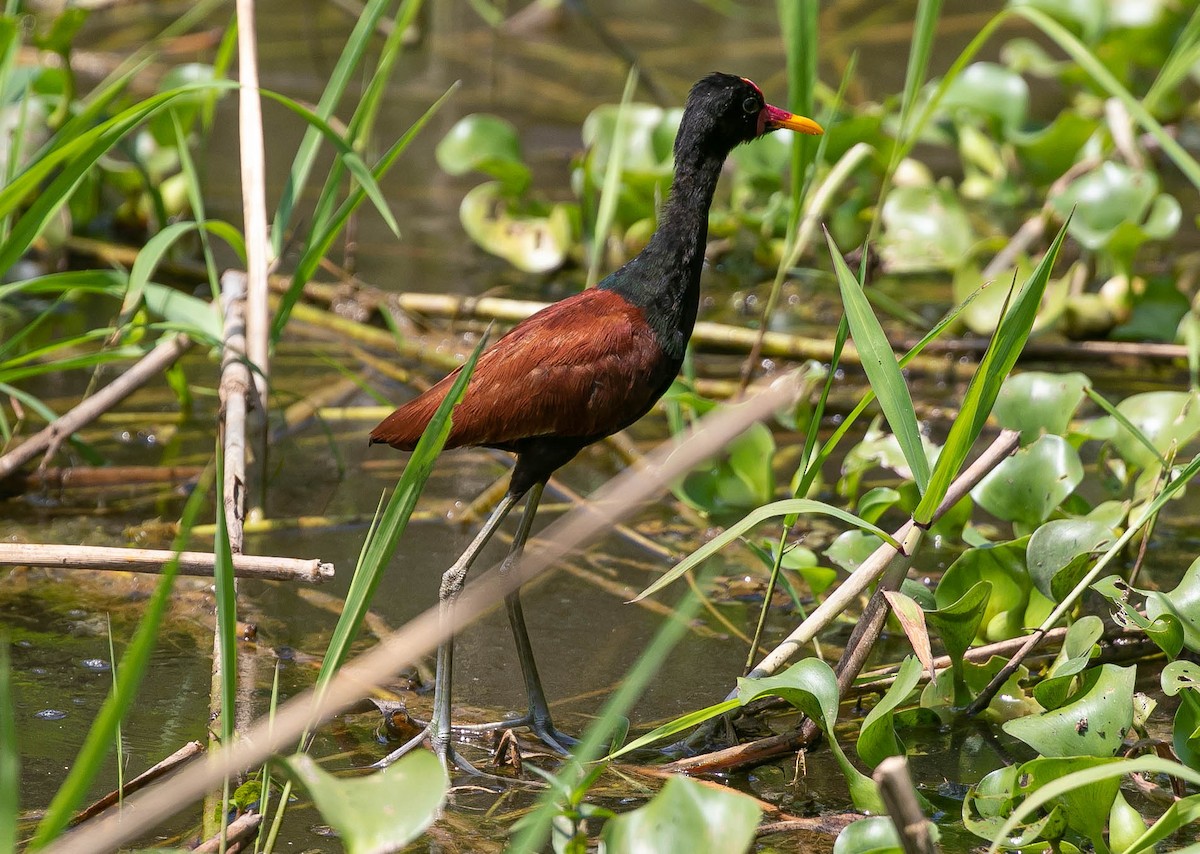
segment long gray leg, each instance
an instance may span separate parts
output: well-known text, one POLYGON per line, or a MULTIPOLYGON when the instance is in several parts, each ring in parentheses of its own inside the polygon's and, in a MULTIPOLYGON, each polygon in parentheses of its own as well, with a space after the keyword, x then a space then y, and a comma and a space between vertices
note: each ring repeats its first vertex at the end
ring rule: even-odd
MULTIPOLYGON (((567 753, 567 748, 578 740, 556 730, 538 673, 534 655, 523 616, 523 612, 518 589, 506 597, 506 609, 513 634, 522 671, 528 702, 528 713, 521 718, 490 724, 469 727, 469 729, 490 729, 500 726, 508 727, 527 726, 541 741, 560 753, 567 753)), ((529 490, 524 510, 510 550, 501 567, 502 574, 511 571, 522 554, 546 483, 540 481, 529 490)))
MULTIPOLYGON (((466 770, 475 770, 456 755, 451 744, 451 695, 454 639, 451 634, 438 649, 435 678, 433 715, 428 730, 431 747, 445 765, 451 760, 466 770)), ((470 544, 451 568, 443 574, 439 594, 439 612, 444 623, 449 618, 455 601, 463 588, 470 568, 490 539, 521 496, 506 493, 470 544)), ((423 740, 424 733, 375 764, 381 768, 392 763, 423 740)))

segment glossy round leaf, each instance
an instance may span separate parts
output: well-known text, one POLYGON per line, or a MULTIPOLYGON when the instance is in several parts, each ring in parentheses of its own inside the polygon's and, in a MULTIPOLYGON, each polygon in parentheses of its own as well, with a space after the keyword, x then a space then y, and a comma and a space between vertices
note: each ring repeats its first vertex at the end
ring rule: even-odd
POLYGON ((1008 376, 1004 382, 991 412, 1003 428, 1021 431, 1023 443, 1028 443, 1043 433, 1065 435, 1072 418, 1086 395, 1085 389, 1091 386, 1091 380, 1086 375, 1076 372, 1061 374, 1035 371, 1008 376))
POLYGON ((1176 619, 1182 628, 1184 645, 1193 652, 1200 652, 1200 558, 1196 558, 1186 571, 1180 581, 1171 592, 1151 591, 1147 593, 1145 607, 1147 617, 1153 621, 1161 616, 1168 615, 1176 619))
POLYGON ((1057 602, 1074 586, 1072 573, 1062 571, 1069 567, 1087 566, 1092 556, 1108 548, 1117 539, 1111 527, 1103 523, 1084 519, 1048 520, 1031 535, 1027 551, 1027 563, 1033 583, 1042 594, 1057 602), (1056 582, 1061 572, 1064 577, 1056 582))
POLYGON ((990 585, 990 594, 980 615, 975 638, 982 642, 1018 636, 1024 629, 1024 615, 1028 604, 1031 585, 1026 564, 1028 538, 1021 538, 1013 541, 972 548, 962 554, 944 573, 935 591, 935 600, 939 609, 945 609, 965 595, 973 586, 985 581, 990 585))
MULTIPOLYGON (((1120 402, 1115 408, 1150 440, 1150 444, 1164 455, 1174 444, 1181 447, 1200 433, 1200 398, 1194 393, 1179 391, 1157 391, 1133 395, 1120 402)), ((1122 426, 1118 426, 1113 443, 1121 457, 1131 464, 1141 467, 1154 466, 1156 459, 1147 448, 1122 426)))
POLYGON ((970 493, 979 506, 1001 519, 1035 525, 1042 523, 1074 490, 1084 476, 1078 452, 1060 436, 1044 435, 1002 462, 984 477, 970 493))
POLYGON ((522 271, 533 273, 549 272, 562 266, 572 245, 572 219, 565 206, 555 205, 547 216, 522 215, 511 208, 507 195, 499 182, 487 182, 476 187, 467 193, 460 206, 460 222, 470 238, 485 251, 503 258, 522 271))
POLYGON ((893 273, 905 273, 955 269, 967 258, 976 241, 974 231, 960 200, 952 188, 939 185, 897 187, 890 192, 882 207, 883 232, 879 250, 885 269, 893 273))
POLYGON ((363 777, 340 778, 326 772, 309 755, 297 753, 285 760, 290 772, 307 790, 325 822, 336 830, 345 849, 350 854, 381 854, 399 850, 416 838, 434 821, 444 802, 450 782, 439 760, 430 752, 419 749, 382 771, 363 777))
POLYGON ((709 785, 681 776, 672 776, 650 802, 632 811, 618 815, 605 824, 603 835, 605 850, 611 854, 652 854, 656 852, 685 851, 700 854, 736 854, 750 850, 762 811, 756 800, 727 788, 709 785))
POLYGON ((450 175, 461 175, 473 171, 479 171, 500 181, 506 193, 519 193, 527 187, 530 179, 530 171, 523 161, 518 133, 513 123, 497 116, 479 113, 465 116, 456 123, 437 145, 435 155, 439 166, 450 175))
POLYGON ((900 854, 904 851, 901 840, 890 817, 886 816, 872 816, 857 820, 846 826, 838 835, 832 850, 834 854, 900 854))
POLYGON ((1112 757, 1120 747, 1127 729, 1131 726, 1133 718, 1133 695, 1136 666, 1122 667, 1106 664, 1101 666, 1099 675, 1090 690, 1076 701, 1039 715, 1030 715, 1006 722, 1003 727, 1007 733, 1024 742, 1044 756, 1053 757, 1085 756, 1112 757))
POLYGON ((1002 65, 990 62, 976 62, 966 67, 948 86, 941 101, 941 109, 953 116, 963 113, 985 116, 993 120, 1005 132, 1019 127, 1025 120, 1029 104, 1029 86, 1021 75, 1002 65))
POLYGON ((1148 170, 1131 168, 1116 162, 1106 161, 1094 170, 1077 178, 1062 192, 1050 197, 1050 202, 1061 217, 1072 216, 1068 229, 1072 237, 1089 249, 1101 249, 1110 241, 1119 227, 1127 222, 1139 226, 1158 193, 1159 184, 1156 175, 1148 170))

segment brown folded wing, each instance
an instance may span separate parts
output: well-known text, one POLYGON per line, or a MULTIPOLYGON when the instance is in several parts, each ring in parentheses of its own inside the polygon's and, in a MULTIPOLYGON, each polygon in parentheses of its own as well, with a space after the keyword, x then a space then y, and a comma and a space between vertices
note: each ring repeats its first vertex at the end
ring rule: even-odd
MULTIPOLYGON (((552 305, 519 324, 481 355, 462 402, 453 413, 453 425, 446 447, 483 446, 505 448, 522 439, 543 436, 598 438, 625 427, 648 409, 660 391, 650 379, 663 355, 641 311, 613 292, 592 289, 552 305)), ((380 442, 411 451, 457 376, 456 370, 418 397, 400 407, 371 432, 371 443, 380 442)))

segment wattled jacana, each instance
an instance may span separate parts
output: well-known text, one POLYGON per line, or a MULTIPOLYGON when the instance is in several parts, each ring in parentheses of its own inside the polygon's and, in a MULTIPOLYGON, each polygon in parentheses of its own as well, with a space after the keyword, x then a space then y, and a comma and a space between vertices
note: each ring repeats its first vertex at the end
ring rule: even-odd
MULTIPOLYGON (((439 595, 444 614, 461 590, 469 568, 507 514, 528 493, 524 512, 503 568, 508 568, 523 550, 546 480, 583 448, 632 424, 651 409, 679 372, 697 314, 710 204, 724 160, 734 147, 782 127, 814 135, 823 132, 817 123, 765 103, 761 90, 745 78, 714 72, 696 83, 688 96, 674 146, 675 178, 655 234, 640 254, 592 288, 545 308, 517 325, 482 354, 455 413, 446 448, 481 446, 509 451, 517 455, 508 490, 465 552, 443 576, 439 595)), ((519 596, 515 592, 505 601, 522 668, 529 705, 527 716, 503 725, 526 725, 548 745, 560 751, 572 741, 554 728, 524 623, 519 596)), ((369 440, 411 452, 454 380, 456 371, 390 415, 371 432, 369 440)), ((444 761, 455 757, 450 741, 451 680, 453 639, 438 649, 434 710, 428 733, 432 747, 444 761)))

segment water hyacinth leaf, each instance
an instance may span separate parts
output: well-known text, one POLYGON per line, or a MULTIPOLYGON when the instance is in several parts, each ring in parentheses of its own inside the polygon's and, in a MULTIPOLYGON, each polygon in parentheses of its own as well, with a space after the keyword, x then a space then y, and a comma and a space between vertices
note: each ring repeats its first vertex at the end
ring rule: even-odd
MULTIPOLYGON (((1195 392, 1171 391, 1157 391, 1133 395, 1122 400, 1116 408, 1158 451, 1160 455, 1167 453, 1173 446, 1181 447, 1196 437, 1200 430, 1200 396, 1195 392)), ((1156 464, 1158 459, 1128 430, 1119 428, 1111 442, 1125 461, 1138 467, 1148 467, 1156 464)))
POLYGON ((1067 110, 1060 113, 1049 125, 1035 131, 1010 133, 1009 138, 1013 143, 1028 176, 1034 181, 1041 184, 1052 182, 1061 176, 1075 162, 1079 151, 1087 140, 1093 135, 1098 125, 1094 118, 1082 116, 1078 111, 1067 110))
POLYGON ((956 673, 960 670, 964 653, 970 647, 983 623, 993 586, 989 581, 980 580, 964 592, 959 598, 926 614, 926 621, 942 642, 951 660, 956 673))
POLYGON ((730 470, 744 488, 746 499, 741 506, 747 508, 760 506, 771 500, 775 491, 775 483, 773 465, 776 447, 770 429, 761 423, 755 423, 728 445, 728 462, 730 470))
POLYGON ((681 776, 672 776, 657 795, 642 807, 616 816, 606 823, 602 834, 605 850, 611 854, 647 854, 651 852, 684 851, 700 854, 736 854, 750 850, 762 811, 756 800, 720 785, 694 780, 681 776))
POLYGON ((1200 652, 1200 589, 1200 558, 1196 558, 1192 563, 1174 589, 1170 592, 1150 591, 1146 593, 1145 609, 1147 617, 1154 620, 1163 615, 1169 615, 1175 618, 1182 627, 1184 643, 1190 651, 1200 652))
POLYGON ((1002 726, 1007 733, 1024 742, 1044 756, 1053 757, 1085 756, 1112 757, 1120 747, 1127 729, 1131 726, 1133 718, 1133 694, 1136 668, 1104 664, 1094 684, 1088 692, 1073 702, 1040 715, 1031 715, 1007 722, 1002 726))
POLYGON ((879 537, 866 532, 855 530, 851 530, 840 533, 824 552, 825 557, 848 573, 853 573, 869 556, 875 552, 882 543, 879 537))
POLYGON ((325 771, 309 755, 298 753, 283 760, 293 777, 305 787, 325 822, 336 831, 348 854, 382 854, 399 850, 418 837, 433 822, 442 806, 449 788, 449 779, 439 760, 430 752, 418 749, 383 770, 364 777, 339 778, 325 771))
POLYGON ((1029 443, 1044 433, 1060 435, 1065 434, 1075 413, 1085 397, 1087 388, 1091 386, 1091 380, 1086 375, 1076 372, 1061 374, 1032 371, 1010 376, 1005 380, 998 395, 992 412, 1001 427, 1021 431, 1023 444, 1029 443))
MULTIPOLYGON (((925 619, 925 612, 919 602, 904 593, 903 586, 901 591, 884 590, 884 595, 891 609, 893 615, 901 625, 910 643, 919 662, 932 679, 935 675, 930 641, 925 619)), ((923 585, 916 584, 924 591, 923 585)))
POLYGON ((1031 535, 1027 549, 1028 569, 1034 584, 1041 593, 1057 602, 1075 586, 1091 557, 1109 548, 1116 539, 1116 534, 1109 525, 1087 519, 1059 519, 1046 522, 1031 535), (1070 571, 1073 566, 1077 571, 1070 571))
POLYGON ((872 523, 876 523, 882 514, 900 502, 901 495, 897 490, 890 487, 877 487, 870 490, 861 497, 858 503, 858 512, 860 517, 872 523))
POLYGON ((527 188, 531 177, 530 170, 523 160, 518 132, 512 123, 498 116, 477 113, 468 115, 457 121, 436 146, 435 155, 439 168, 451 175, 462 175, 472 171, 478 171, 498 180, 506 194, 519 194, 527 188))
POLYGON ((903 661, 892 685, 863 721, 856 744, 856 748, 860 758, 870 767, 875 767, 886 757, 894 755, 905 755, 905 747, 895 730, 895 709, 905 702, 920 680, 923 663, 915 656, 908 656, 903 661))
POLYGON ((850 270, 831 235, 826 231, 826 239, 833 262, 851 335, 860 354, 862 366, 920 491, 924 492, 929 480, 929 467, 910 393, 894 352, 866 296, 861 284, 850 270))
MULTIPOLYGON (((678 108, 664 109, 654 105, 635 102, 628 105, 628 132, 622 139, 624 149, 621 153, 624 173, 632 177, 656 180, 670 177, 673 166, 673 144, 682 113, 678 108)), ((582 141, 588 149, 587 170, 589 179, 594 186, 600 186, 612 152, 620 107, 615 104, 604 104, 592 111, 584 121, 581 131, 582 141)))
POLYGON ((1169 696, 1176 696, 1183 690, 1200 691, 1200 664, 1190 661, 1179 660, 1170 662, 1163 668, 1160 678, 1163 691, 1169 696))
POLYGON ((879 244, 880 257, 885 269, 892 274, 954 270, 968 257, 977 239, 961 201, 952 188, 936 185, 895 187, 888 195, 882 207, 881 217, 883 228, 879 244))
MULTIPOLYGON (((1105 828, 1121 783, 1121 778, 1109 776, 1067 790, 1053 798, 1048 804, 1062 805, 1068 827, 1092 841, 1103 844, 1105 828)), ((1043 757, 1024 763, 1020 768, 1017 793, 1027 795, 1068 774, 1110 764, 1115 760, 1107 758, 1083 756, 1065 758, 1043 757)))
POLYGON ((1179 759, 1191 768, 1200 770, 1200 696, 1189 690, 1181 693, 1179 706, 1176 710, 1172 723, 1172 748, 1179 759))
POLYGON ((940 103, 940 109, 953 117, 967 116, 980 116, 989 120, 1006 136, 1024 123, 1029 107, 1029 86, 1021 75, 1002 65, 990 62, 975 62, 963 69, 947 87, 940 103))
MULTIPOLYGON (((1011 541, 972 548, 962 554, 944 573, 935 590, 935 601, 939 610, 950 609, 979 582, 986 581, 989 585, 990 595, 981 614, 976 637, 980 642, 997 641, 1017 636, 1024 631, 1031 584, 1026 566, 1028 537, 1011 541)), ((934 624, 930 614, 926 617, 934 624)))
POLYGON ((819 659, 809 658, 796 663, 778 675, 754 679, 738 678, 738 699, 743 706, 761 697, 774 696, 783 699, 815 723, 826 736, 829 747, 845 776, 853 803, 860 810, 882 812, 884 807, 875 783, 855 768, 849 761, 833 733, 833 728, 836 723, 839 701, 839 693, 836 676, 830 666, 819 659))
POLYGON ((1149 620, 1127 601, 1131 589, 1119 575, 1111 575, 1092 583, 1092 589, 1104 596, 1117 609, 1112 615, 1115 622, 1122 627, 1137 626, 1165 652, 1168 658, 1174 659, 1184 647, 1184 631, 1182 623, 1173 613, 1162 613, 1149 620))
POLYGON ((900 837, 892 820, 887 816, 869 816, 852 822, 840 831, 833 846, 833 854, 903 854, 904 849, 900 837))
POLYGON ((1077 681, 1075 677, 1086 669, 1091 659, 1099 653, 1097 642, 1103 635, 1103 621, 1095 615, 1086 615, 1074 623, 1068 630, 1061 647, 1045 678, 1034 686, 1033 693, 1035 699, 1046 709, 1058 708, 1070 699, 1077 681))
POLYGON ((573 231, 570 213, 565 205, 554 205, 545 216, 520 214, 510 203, 501 182, 487 182, 474 188, 464 196, 459 209, 460 222, 469 237, 484 250, 504 259, 522 271, 532 273, 547 272, 561 267, 571 246, 573 231))
POLYGON ((1059 435, 1044 435, 1004 460, 987 474, 971 492, 971 496, 981 508, 1001 519, 1039 526, 1069 496, 1083 479, 1083 468, 1077 450, 1059 435))
MULTIPOLYGON (((976 785, 970 788, 963 803, 962 816, 964 826, 971 832, 987 840, 997 840, 1011 813, 1017 798, 1016 791, 1020 774, 1020 766, 1010 765, 990 772, 976 785)), ((1003 842, 1006 848, 1024 848, 1041 840, 1059 840, 1066 831, 1067 823, 1065 812, 1061 805, 1056 805, 1046 814, 1006 833, 1003 842)))
POLYGON ((1178 202, 1159 202, 1157 175, 1148 170, 1132 168, 1113 161, 1106 161, 1094 170, 1074 180, 1063 192, 1050 197, 1050 203, 1061 216, 1065 217, 1073 211, 1070 228, 1071 236, 1088 249, 1096 250, 1103 249, 1118 236, 1123 226, 1137 227, 1141 233, 1126 234, 1121 238, 1127 242, 1132 239, 1137 242, 1156 235, 1169 236, 1177 228, 1179 220, 1178 202))
MULTIPOLYGON (((944 720, 953 719, 961 708, 982 691, 1009 662, 1001 656, 992 656, 986 662, 978 663, 967 660, 961 661, 959 674, 949 670, 939 671, 935 680, 927 684, 921 694, 920 708, 933 710, 944 720)), ((1007 680, 989 703, 982 718, 991 721, 1004 721, 1039 712, 1041 708, 1022 686, 1022 681, 1028 678, 1028 669, 1022 665, 1007 680)))

